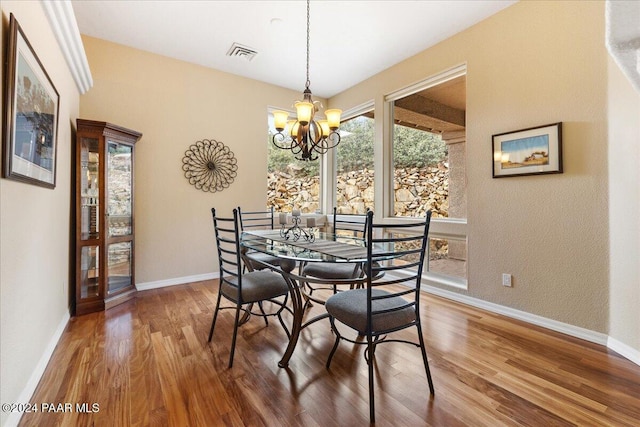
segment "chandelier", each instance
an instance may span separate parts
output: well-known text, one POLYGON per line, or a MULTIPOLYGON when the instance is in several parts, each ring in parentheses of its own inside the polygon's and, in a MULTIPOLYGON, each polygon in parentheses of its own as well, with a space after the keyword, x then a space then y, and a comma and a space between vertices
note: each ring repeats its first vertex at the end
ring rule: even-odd
POLYGON ((317 160, 317 154, 325 154, 328 150, 337 146, 340 141, 340 135, 338 131, 342 111, 338 109, 331 109, 325 110, 326 120, 315 120, 314 116, 322 106, 319 101, 313 101, 310 86, 309 72, 310 16, 310 0, 307 0, 307 29, 306 64, 306 82, 303 94, 303 101, 297 101, 294 105, 296 109, 297 120, 287 120, 288 112, 279 110, 273 111, 275 129, 277 133, 273 135, 272 142, 277 148, 291 150, 298 160, 306 161, 317 160))

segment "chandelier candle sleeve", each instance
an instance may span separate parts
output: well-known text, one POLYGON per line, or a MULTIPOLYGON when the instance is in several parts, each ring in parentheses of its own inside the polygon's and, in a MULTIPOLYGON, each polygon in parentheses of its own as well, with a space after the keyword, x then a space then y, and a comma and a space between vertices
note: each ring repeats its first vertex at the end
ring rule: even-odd
POLYGON ((303 102, 297 101, 295 105, 298 121, 302 125, 307 125, 311 120, 313 116, 314 105, 309 102, 303 102))
POLYGON ((339 128, 340 124, 340 115, 341 117, 342 110, 338 109, 327 109, 329 110, 325 110, 325 116, 326 116, 329 127, 331 130, 335 130, 339 128))
POLYGON ((279 224, 286 224, 287 222, 287 214, 285 213, 279 213, 279 224))
POLYGON ((308 228, 312 228, 316 226, 316 220, 314 217, 310 217, 306 219, 306 224, 308 228))
POLYGON ((285 128, 287 124, 288 113, 284 111, 279 110, 275 110, 274 112, 273 110, 274 121, 274 125, 276 129, 280 132, 285 129, 285 128))
POLYGON ((321 120, 318 122, 322 131, 322 134, 325 136, 329 135, 331 131, 330 128, 329 124, 327 120, 321 120))
POLYGON ((287 122, 287 129, 291 130, 289 131, 290 134, 292 138, 297 137, 300 125, 299 121, 291 120, 287 122))

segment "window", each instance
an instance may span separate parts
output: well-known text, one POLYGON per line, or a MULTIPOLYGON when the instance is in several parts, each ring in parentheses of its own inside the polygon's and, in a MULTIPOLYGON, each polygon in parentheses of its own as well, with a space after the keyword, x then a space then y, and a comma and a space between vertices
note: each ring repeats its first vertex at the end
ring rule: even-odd
MULTIPOLYGON (((277 148, 271 143, 274 130, 271 122, 268 133, 267 200, 267 208, 274 207, 274 210, 281 212, 289 212, 293 209, 298 209, 303 213, 314 213, 320 210, 320 160, 308 162, 297 160, 291 151, 277 148)), ((269 121, 272 122, 272 114, 268 113, 269 121)))
POLYGON ((439 275, 463 279, 467 277, 466 260, 466 240, 458 239, 429 238, 429 247, 428 258, 426 269, 431 273, 435 273, 439 275))
POLYGON ((365 214, 367 209, 374 210, 374 125, 373 112, 369 112, 342 122, 340 128, 341 142, 336 148, 337 163, 336 168, 336 204, 339 214, 365 214))
POLYGON ((388 212, 396 218, 422 216, 430 209, 432 213, 428 259, 425 265, 428 279, 466 289, 467 266, 466 203, 465 143, 466 139, 465 119, 466 101, 466 68, 462 66, 384 97, 390 109, 389 141, 392 160, 388 177, 389 182, 385 187, 390 189, 388 212))
POLYGON ((403 218, 425 216, 427 209, 432 211, 428 260, 425 264, 426 279, 462 288, 467 287, 466 180, 466 66, 461 65, 408 87, 386 95, 382 106, 375 106, 373 100, 356 107, 346 114, 340 128, 341 140, 339 145, 315 162, 302 162, 295 159, 291 152, 274 148, 269 134, 268 206, 273 206, 280 211, 290 211, 293 207, 305 213, 320 212, 329 214, 335 205, 340 215, 363 215, 368 210, 376 211, 376 217, 401 222, 403 218), (382 134, 377 134, 373 107, 385 121, 377 123, 377 131, 382 130, 382 134))
POLYGON ((440 135, 420 129, 399 124, 394 124, 393 141, 393 162, 394 216, 413 217, 424 216, 427 210, 432 210, 432 218, 443 217, 448 217, 448 189, 449 185, 448 156, 447 148, 440 135))

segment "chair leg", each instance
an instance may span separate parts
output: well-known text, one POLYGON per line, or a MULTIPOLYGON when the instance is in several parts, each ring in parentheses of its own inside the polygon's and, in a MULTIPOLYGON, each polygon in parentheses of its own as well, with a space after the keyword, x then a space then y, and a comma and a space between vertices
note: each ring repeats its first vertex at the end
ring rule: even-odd
POLYGON ((216 305, 214 310, 214 314, 212 322, 208 339, 208 342, 211 342, 218 313, 221 300, 221 294, 219 290, 216 305))
POLYGON ((370 417, 370 422, 371 424, 375 423, 375 413, 374 390, 374 358, 375 344, 372 340, 371 334, 367 334, 367 349, 368 357, 367 357, 369 384, 369 395, 370 417))
POLYGON ((238 331, 241 307, 238 303, 236 309, 236 313, 234 323, 234 328, 231 347, 228 368, 232 368, 233 364, 234 355, 237 336, 237 331, 238 331))
POLYGON ((326 363, 326 369, 328 370, 330 367, 331 362, 334 355, 338 347, 339 343, 341 337, 336 327, 335 328, 335 323, 334 319, 331 315, 329 318, 331 327, 331 329, 334 333, 336 335, 336 339, 333 347, 326 363))
POLYGON ((417 323, 418 334, 420 347, 424 364, 431 395, 434 395, 434 387, 426 353, 426 349, 423 337, 420 323, 417 323))
POLYGON ((260 311, 262 314, 263 319, 264 317, 265 325, 268 326, 268 321, 267 316, 263 308, 262 301, 259 301, 258 304, 260 311))

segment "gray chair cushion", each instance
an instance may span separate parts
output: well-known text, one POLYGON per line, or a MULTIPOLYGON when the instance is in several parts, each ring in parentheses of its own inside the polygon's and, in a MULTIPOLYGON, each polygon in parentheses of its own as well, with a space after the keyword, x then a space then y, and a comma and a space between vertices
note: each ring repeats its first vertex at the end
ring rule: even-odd
MULTIPOLYGON (((325 305, 327 312, 333 317, 348 326, 356 330, 363 335, 367 333, 367 289, 356 289, 338 293, 328 298, 325 305)), ((383 331, 394 329, 412 323, 415 319, 415 312, 413 306, 396 311, 375 315, 373 316, 372 323, 373 333, 383 331)), ((393 297, 380 300, 374 300, 372 306, 373 311, 389 309, 401 306, 409 302, 401 297, 393 297)), ((389 292, 379 289, 372 289, 372 296, 389 295, 389 292)))
MULTIPOLYGON (((287 284, 281 274, 271 271, 255 271, 246 273, 242 277, 242 303, 249 303, 278 297, 287 294, 289 291, 287 284)), ((222 280, 221 291, 224 296, 229 299, 237 302, 238 293, 237 282, 237 278, 234 277, 228 281, 222 280)))
POLYGON ((303 275, 324 279, 347 279, 357 277, 360 271, 358 264, 352 263, 335 263, 311 262, 304 267, 303 271, 303 275))
POLYGON ((295 261, 287 259, 280 258, 267 254, 260 252, 250 252, 246 254, 245 253, 245 257, 251 265, 252 269, 257 270, 261 270, 267 268, 266 266, 260 263, 263 262, 276 266, 280 266, 284 270, 288 272, 292 271, 295 267, 295 261), (254 260, 260 262, 253 262, 254 260))

